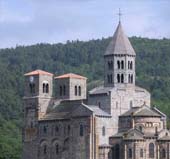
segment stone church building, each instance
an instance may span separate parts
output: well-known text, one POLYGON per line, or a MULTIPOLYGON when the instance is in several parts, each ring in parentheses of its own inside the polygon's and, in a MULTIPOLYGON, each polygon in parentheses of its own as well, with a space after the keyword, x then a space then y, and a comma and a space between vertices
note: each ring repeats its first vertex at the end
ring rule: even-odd
POLYGON ((135 64, 136 54, 129 40, 122 29, 121 21, 119 23, 113 37, 108 46, 104 55, 104 84, 87 92, 86 85, 87 78, 76 74, 70 73, 55 77, 51 73, 40 70, 36 70, 25 74, 24 112, 23 147, 22 159, 151 159, 170 159, 170 133, 166 127, 166 116, 156 108, 150 106, 150 93, 146 90, 135 85, 135 64), (53 89, 53 82, 55 82, 56 87, 53 89), (54 97, 53 91, 56 92, 54 97))

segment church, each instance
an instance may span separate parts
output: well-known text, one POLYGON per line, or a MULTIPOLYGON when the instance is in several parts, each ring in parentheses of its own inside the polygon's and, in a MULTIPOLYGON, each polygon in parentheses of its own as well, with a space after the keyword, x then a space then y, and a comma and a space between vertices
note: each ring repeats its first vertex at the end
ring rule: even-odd
POLYGON ((117 28, 104 54, 104 84, 87 92, 86 84, 87 78, 73 73, 64 74, 59 76, 55 76, 51 73, 41 70, 35 70, 25 74, 25 91, 23 99, 24 107, 23 147, 22 159, 151 159, 170 159, 170 133, 167 129, 166 122, 166 115, 151 105, 150 93, 145 89, 135 85, 135 64, 136 54, 128 38, 125 34, 122 27, 121 21, 119 21, 117 28))

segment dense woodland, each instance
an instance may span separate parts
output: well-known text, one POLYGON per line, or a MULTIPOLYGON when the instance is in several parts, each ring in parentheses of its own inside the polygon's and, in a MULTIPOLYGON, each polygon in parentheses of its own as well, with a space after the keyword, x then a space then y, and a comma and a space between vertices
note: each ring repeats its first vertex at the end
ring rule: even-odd
MULTIPOLYGON (((39 44, 31 46, 17 46, 16 48, 4 49, 0 49, 0 159, 19 159, 21 154, 21 142, 22 114, 22 109, 23 85, 24 79, 23 74, 32 70, 39 69, 45 70, 53 73, 57 75, 69 72, 77 73, 88 77, 89 89, 103 82, 103 55, 110 38, 99 40, 92 40, 87 42, 75 41, 71 42, 69 41, 65 44, 39 44)), ((142 38, 132 37, 130 39, 135 49, 137 56, 136 62, 137 84, 147 89, 152 95, 152 105, 155 105, 167 114, 169 121, 170 111, 170 94, 170 39, 161 39, 161 40, 142 38)))

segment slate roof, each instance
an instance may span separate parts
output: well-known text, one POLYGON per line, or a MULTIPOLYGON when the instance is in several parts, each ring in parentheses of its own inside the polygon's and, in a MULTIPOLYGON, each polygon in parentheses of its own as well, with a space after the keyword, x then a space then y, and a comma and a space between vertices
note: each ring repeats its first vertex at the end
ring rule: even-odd
POLYGON ((111 137, 114 138, 123 138, 123 140, 143 140, 144 138, 144 134, 138 130, 136 129, 131 129, 125 132, 119 132, 113 136, 111 137))
POLYGON ((102 116, 107 117, 111 117, 111 115, 101 109, 97 106, 91 105, 89 105, 88 108, 92 110, 96 116, 102 116))
POLYGON ((44 75, 53 76, 53 74, 42 70, 37 70, 24 74, 24 76, 39 75, 44 75))
POLYGON ((83 79, 88 79, 86 77, 82 76, 72 73, 67 73, 69 74, 66 74, 55 77, 55 79, 61 79, 66 78, 70 78, 83 79))
POLYGON ((124 33, 124 32, 122 28, 121 22, 119 22, 118 26, 111 41, 108 46, 106 50, 105 55, 126 55, 124 54, 129 55, 136 55, 134 50, 128 38, 124 33))
POLYGON ((108 87, 101 86, 97 87, 89 91, 89 95, 102 94, 106 94, 110 92, 108 91, 110 91, 114 88, 112 87, 108 87))
POLYGON ((40 119, 41 121, 44 120, 52 120, 69 119, 71 117, 71 113, 75 111, 78 107, 82 106, 91 111, 95 115, 99 117, 111 117, 111 115, 101 109, 97 106, 91 105, 87 105, 83 103, 81 102, 83 101, 64 101, 59 104, 55 106, 53 106, 54 108, 49 111, 44 117, 40 119))
POLYGON ((128 111, 121 115, 120 117, 128 116, 132 116, 132 114, 135 118, 135 116, 142 117, 151 117, 149 116, 154 117, 161 117, 161 115, 159 114, 151 108, 145 105, 141 106, 143 107, 133 107, 128 111))

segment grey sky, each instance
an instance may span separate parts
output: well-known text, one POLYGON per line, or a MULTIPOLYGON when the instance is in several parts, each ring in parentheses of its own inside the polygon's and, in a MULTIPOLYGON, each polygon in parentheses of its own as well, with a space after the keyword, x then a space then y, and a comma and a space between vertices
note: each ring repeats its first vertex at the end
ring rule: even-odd
POLYGON ((125 31, 128 36, 137 36, 155 38, 160 38, 165 37, 170 38, 170 17, 169 19, 170 11, 170 0, 101 0, 0 0, 0 48, 10 47, 14 47, 17 45, 29 45, 42 42, 51 43, 64 42, 68 40, 86 40, 112 36, 118 23, 118 10, 120 7, 123 13, 122 20, 122 24, 125 31))

